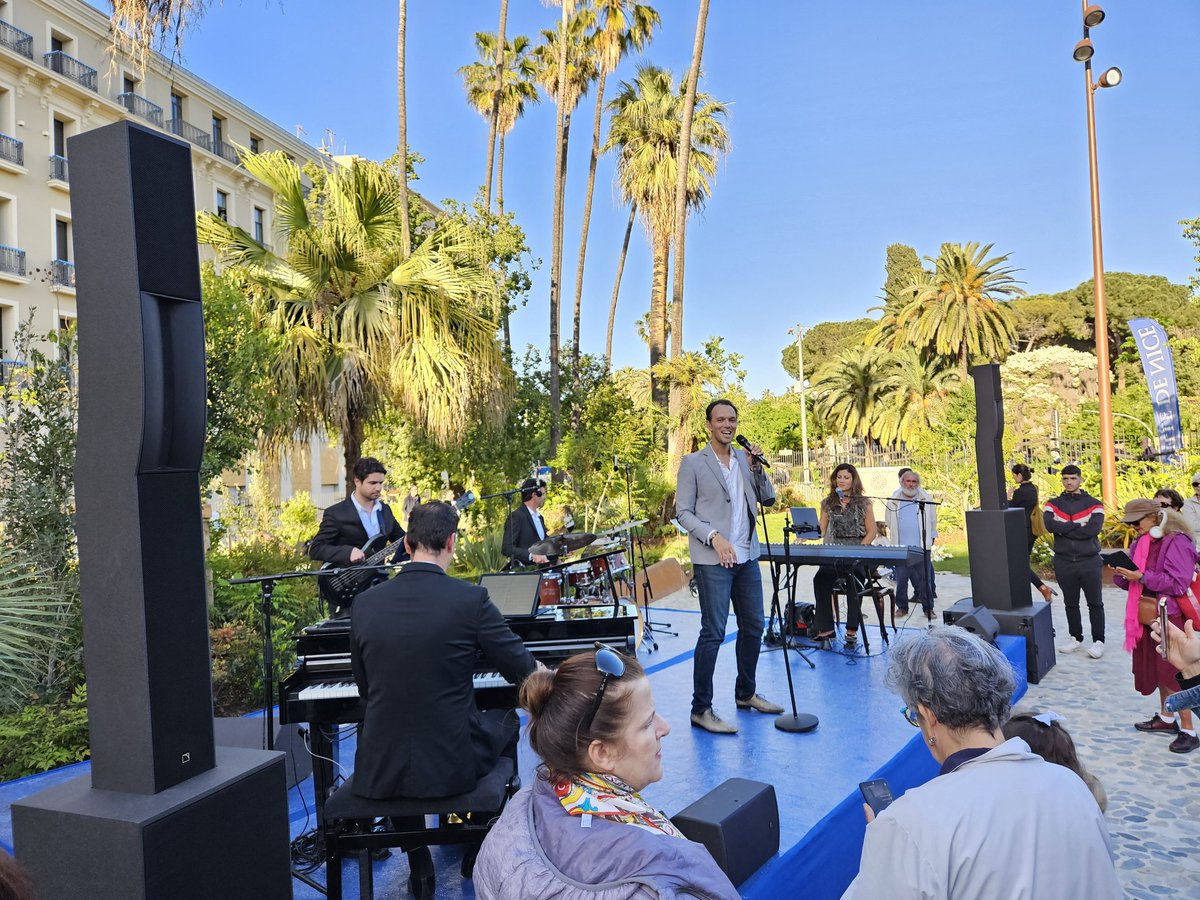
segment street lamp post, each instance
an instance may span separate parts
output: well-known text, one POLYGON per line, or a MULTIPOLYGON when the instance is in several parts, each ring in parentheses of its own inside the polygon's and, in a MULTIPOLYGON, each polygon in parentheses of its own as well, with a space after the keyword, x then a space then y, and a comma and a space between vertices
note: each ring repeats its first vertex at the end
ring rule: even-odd
POLYGON ((1121 82, 1121 71, 1114 67, 1105 71, 1098 82, 1093 82, 1091 59, 1095 52, 1089 36, 1090 29, 1103 21, 1105 14, 1100 7, 1082 0, 1084 37, 1075 47, 1073 55, 1076 61, 1084 63, 1090 182, 1092 248, 1094 277, 1095 339, 1098 373, 1102 489, 1102 499, 1106 507, 1113 508, 1116 504, 1115 451, 1111 397, 1111 384, 1101 228, 1094 106, 1094 94, 1097 87, 1112 87, 1121 82))
POLYGON ((811 481, 809 459, 809 450, 807 436, 806 398, 802 343, 803 326, 799 324, 789 330, 789 334, 796 334, 797 350, 798 385, 801 407, 803 484, 807 484, 811 481))

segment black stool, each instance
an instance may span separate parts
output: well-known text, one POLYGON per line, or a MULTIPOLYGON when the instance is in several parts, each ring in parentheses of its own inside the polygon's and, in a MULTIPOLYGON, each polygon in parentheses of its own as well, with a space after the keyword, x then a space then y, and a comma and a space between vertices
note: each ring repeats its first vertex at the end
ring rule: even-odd
POLYGON ((509 798, 519 787, 513 760, 502 756, 491 771, 480 779, 474 790, 457 796, 424 799, 392 798, 378 800, 359 797, 352 792, 353 774, 327 801, 324 808, 324 834, 328 899, 339 900, 342 896, 342 856, 357 853, 361 899, 373 898, 373 876, 370 851, 385 847, 397 847, 408 854, 410 867, 409 886, 416 897, 434 897, 435 873, 426 845, 439 844, 467 844, 462 865, 462 877, 470 878, 480 845, 509 798), (437 825, 427 827, 424 820, 426 815, 438 815, 437 825), (445 821, 450 814, 456 814, 460 820, 452 823, 445 821))

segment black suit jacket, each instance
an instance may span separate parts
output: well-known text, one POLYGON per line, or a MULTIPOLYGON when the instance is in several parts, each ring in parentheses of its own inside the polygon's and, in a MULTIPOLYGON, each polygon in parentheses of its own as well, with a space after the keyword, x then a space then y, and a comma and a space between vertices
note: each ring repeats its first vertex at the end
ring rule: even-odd
POLYGON ((495 762, 487 762, 489 741, 480 724, 471 681, 478 650, 511 682, 518 685, 537 665, 483 588, 446 575, 437 565, 417 562, 409 564, 392 579, 359 595, 352 608, 351 663, 360 694, 367 699, 365 717, 358 736, 353 787, 355 793, 368 798, 447 796, 470 791, 495 762))
MULTIPOLYGON (((529 547, 541 540, 534 525, 528 508, 523 503, 509 515, 504 528, 502 546, 502 553, 513 561, 524 565, 529 563, 529 547)), ((545 524, 540 515, 535 513, 541 521, 543 532, 546 532, 545 524)))
MULTIPOLYGON (((326 508, 317 534, 309 543, 309 556, 313 559, 333 563, 339 566, 350 565, 351 550, 362 547, 368 542, 368 535, 363 526, 356 507, 349 497, 326 508)), ((405 532, 386 503, 382 505, 382 533, 386 535, 389 543, 403 539, 405 532)), ((395 558, 402 558, 405 554, 402 544, 395 558)))

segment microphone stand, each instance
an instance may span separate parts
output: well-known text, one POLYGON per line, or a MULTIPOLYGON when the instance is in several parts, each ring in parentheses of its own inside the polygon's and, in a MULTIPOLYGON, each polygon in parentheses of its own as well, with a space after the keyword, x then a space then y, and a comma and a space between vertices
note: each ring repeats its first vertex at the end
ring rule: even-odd
MULTIPOLYGON (((481 496, 479 500, 487 500, 500 497, 506 498, 508 506, 508 510, 502 530, 502 542, 503 540, 503 532, 507 530, 514 510, 513 501, 514 495, 519 494, 521 490, 518 486, 517 488, 492 493, 481 496)), ((506 570, 512 567, 512 560, 510 559, 505 565, 506 570)))
MULTIPOLYGON (((781 636, 781 643, 786 657, 787 649, 795 650, 811 669, 815 669, 815 664, 793 640, 795 624, 794 620, 796 583, 795 572, 791 566, 790 537, 793 533, 798 533, 791 525, 790 512, 785 512, 785 521, 783 533, 785 568, 788 573, 789 606, 793 614, 788 626, 787 633, 783 632, 783 621, 781 616, 780 622, 781 636)), ((778 590, 775 586, 775 596, 772 615, 779 610, 778 601, 778 590)), ((797 715, 793 696, 793 716, 797 715)), ((773 572, 773 579, 777 585, 777 578, 773 572)), ((764 532, 766 527, 764 515, 764 532)))
MULTIPOLYGON (((943 502, 918 498, 894 497, 878 498, 873 497, 868 499, 882 499, 885 504, 892 502, 918 505, 918 518, 921 529, 922 557, 922 582, 925 586, 925 590, 930 596, 931 606, 933 598, 932 567, 925 512, 927 506, 940 506, 943 502)), ((895 540, 899 540, 898 533, 895 540)), ((932 617, 928 620, 932 623, 932 617)))
MULTIPOLYGON (((786 638, 783 644, 783 654, 791 707, 792 711, 790 715, 786 712, 777 717, 774 723, 776 729, 790 733, 798 733, 809 732, 817 728, 819 721, 815 715, 797 712, 794 687, 786 638)), ((770 552, 770 545, 765 511, 766 507, 762 497, 757 475, 752 470, 751 479, 763 530, 763 540, 767 543, 769 557, 774 558, 770 552)), ((779 581, 777 567, 772 564, 772 617, 778 617, 782 624, 783 618, 779 606, 779 581)), ((785 533, 784 538, 786 547, 790 535, 785 533)), ((790 560, 790 550, 785 550, 785 554, 790 560)), ((811 660, 806 660, 812 668, 811 660)))

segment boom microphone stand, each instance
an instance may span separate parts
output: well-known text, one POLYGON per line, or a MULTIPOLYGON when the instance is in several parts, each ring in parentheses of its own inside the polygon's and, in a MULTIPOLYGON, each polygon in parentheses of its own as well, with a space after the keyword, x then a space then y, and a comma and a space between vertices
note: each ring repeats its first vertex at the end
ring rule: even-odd
MULTIPOLYGON (((797 712, 794 687, 786 641, 783 654, 792 714, 784 713, 777 717, 774 724, 776 729, 791 733, 809 732, 817 728, 819 721, 815 715, 797 712)), ((769 552, 770 544, 768 534, 764 501, 762 497, 756 473, 750 473, 763 530, 763 539, 767 544, 769 557, 774 555, 769 552)), ((772 564, 772 617, 778 617, 781 624, 783 620, 779 605, 779 580, 777 567, 772 564)), ((785 533, 784 537, 786 546, 790 535, 785 533)), ((790 558, 790 551, 785 551, 790 558)), ((811 660, 807 660, 811 668, 811 660)))
MULTIPOLYGON (((912 498, 891 496, 887 498, 872 497, 867 499, 878 499, 884 502, 886 512, 886 504, 892 502, 918 505, 918 518, 921 530, 922 558, 923 571, 921 576, 932 601, 933 589, 931 550, 929 544, 925 511, 927 506, 940 506, 943 502, 923 499, 916 497, 912 498)), ((898 533, 894 539, 899 540, 898 533)))

